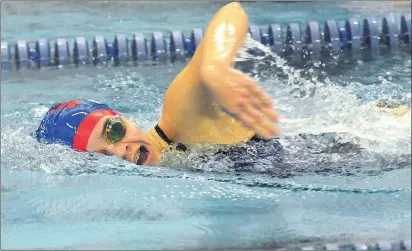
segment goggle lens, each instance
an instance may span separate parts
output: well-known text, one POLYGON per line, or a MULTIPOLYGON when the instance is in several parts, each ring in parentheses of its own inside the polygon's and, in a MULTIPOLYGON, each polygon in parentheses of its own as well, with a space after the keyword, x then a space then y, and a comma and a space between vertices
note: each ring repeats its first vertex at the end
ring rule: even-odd
POLYGON ((105 131, 106 139, 108 143, 113 144, 119 141, 125 136, 126 132, 125 126, 123 121, 119 116, 115 116, 110 118, 109 118, 106 124, 105 131))

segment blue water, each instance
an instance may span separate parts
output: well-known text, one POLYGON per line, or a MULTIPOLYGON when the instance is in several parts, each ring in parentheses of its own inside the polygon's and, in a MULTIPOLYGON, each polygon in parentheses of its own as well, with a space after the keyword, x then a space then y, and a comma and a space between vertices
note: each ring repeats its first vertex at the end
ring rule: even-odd
MULTIPOLYGON (((279 247, 292 243, 307 242, 397 240, 411 237, 411 112, 398 118, 389 111, 376 108, 373 102, 391 99, 411 106, 411 54, 395 52, 389 56, 368 62, 358 61, 330 71, 321 68, 297 69, 281 64, 254 74, 263 88, 279 102, 278 108, 283 118, 279 140, 262 143, 243 145, 244 152, 234 157, 216 154, 218 146, 209 146, 205 149, 176 156, 166 156, 165 162, 157 167, 138 167, 113 157, 87 153, 79 153, 58 145, 41 145, 30 136, 51 104, 72 99, 85 98, 103 101, 124 113, 144 129, 154 125, 160 113, 164 92, 177 73, 183 68, 183 64, 148 67, 65 69, 1 73, 1 249, 144 249, 251 248, 279 247)), ((187 33, 193 28, 204 27, 222 3, 189 3, 89 2, 85 3, 49 2, 1 2, 2 39, 7 40, 85 36, 89 38, 100 33, 110 38, 117 33, 152 32, 178 28, 187 33)), ((390 5, 360 13, 347 6, 323 3, 244 3, 251 22, 260 25, 315 19, 320 21, 365 16, 373 12, 379 17, 393 10, 390 5)))

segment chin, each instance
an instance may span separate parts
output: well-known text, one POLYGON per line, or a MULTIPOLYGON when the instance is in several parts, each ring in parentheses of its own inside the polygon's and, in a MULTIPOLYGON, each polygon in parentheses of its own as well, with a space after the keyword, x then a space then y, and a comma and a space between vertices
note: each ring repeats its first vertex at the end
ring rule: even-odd
POLYGON ((151 154, 150 158, 146 162, 145 164, 144 162, 144 165, 151 166, 156 165, 160 163, 160 154, 154 151, 151 154))

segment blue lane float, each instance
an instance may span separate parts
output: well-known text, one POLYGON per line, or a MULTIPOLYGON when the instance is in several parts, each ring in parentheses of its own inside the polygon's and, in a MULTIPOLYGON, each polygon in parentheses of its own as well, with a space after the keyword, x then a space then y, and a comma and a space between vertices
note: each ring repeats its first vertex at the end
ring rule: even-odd
MULTIPOLYGON (((258 25, 250 25, 249 28, 249 33, 252 39, 259 42, 260 43, 264 44, 263 41, 262 32, 258 25)), ((255 56, 261 54, 259 49, 255 48, 250 48, 248 52, 255 56)))
POLYGON ((117 34, 114 39, 114 44, 113 42, 114 50, 113 56, 115 63, 116 67, 117 66, 123 63, 125 63, 129 61, 128 41, 128 38, 123 34, 117 34))
POLYGON ((185 60, 185 48, 184 37, 181 31, 177 30, 178 31, 171 31, 170 38, 170 47, 171 61, 172 63, 179 62, 184 62, 185 60))
POLYGON ((302 61, 302 49, 303 45, 302 41, 301 32, 299 24, 295 23, 291 23, 287 26, 286 39, 286 55, 289 56, 295 61, 299 63, 302 61))
POLYGON ((60 38, 56 40, 55 44, 55 48, 54 53, 55 51, 55 56, 54 61, 57 66, 61 66, 68 65, 70 60, 70 56, 69 47, 67 40, 64 38, 60 38))
POLYGON ((92 50, 93 60, 94 65, 101 65, 106 63, 107 61, 107 53, 108 51, 106 39, 102 36, 95 36, 93 40, 92 50))
POLYGON ((133 36, 132 42, 131 44, 132 60, 136 62, 143 62, 147 60, 148 60, 148 54, 147 41, 143 34, 141 33, 135 33, 133 36))
POLYGON ((89 64, 89 48, 87 40, 83 37, 78 37, 74 39, 73 57, 74 63, 77 67, 86 66, 89 64))
POLYGON ((260 28, 258 27, 260 26, 254 25, 250 25, 249 28, 249 32, 252 38, 257 41, 261 43, 262 43, 262 33, 260 28))
POLYGON ((394 48, 398 46, 399 42, 398 35, 398 28, 396 20, 394 15, 387 15, 389 16, 383 18, 382 25, 382 35, 381 35, 383 43, 388 46, 391 48, 394 48))
POLYGON ((272 51, 276 53, 280 53, 283 50, 284 46, 284 41, 282 37, 282 30, 280 25, 278 24, 270 24, 268 28, 268 42, 267 46, 269 46, 272 50, 272 51))
POLYGON ((11 70, 12 65, 11 64, 11 55, 10 48, 7 42, 3 42, 2 40, 1 45, 1 67, 2 71, 7 71, 11 70))
MULTIPOLYGON (((76 37, 72 42, 65 38, 49 39, 39 39, 35 41, 20 40, 14 43, 7 41, 1 41, 1 71, 7 71, 28 69, 73 67, 91 66, 113 66, 147 64, 159 64, 185 62, 187 58, 192 57, 199 45, 204 35, 204 29, 197 28, 190 31, 188 37, 180 30, 151 33, 148 39, 141 33, 134 33, 131 38, 123 34, 116 34, 112 40, 97 34, 90 43, 83 37, 76 37)), ((374 17, 367 17, 363 19, 353 18, 345 20, 328 20, 324 22, 312 21, 305 22, 304 24, 290 23, 285 26, 274 23, 265 26, 249 25, 250 36, 255 40, 267 46, 275 53, 292 61, 300 64, 309 61, 322 61, 330 59, 338 59, 342 57, 356 59, 375 57, 394 49, 411 52, 411 14, 401 15, 399 21, 395 15, 388 15, 379 20, 374 17)))
POLYGON ((286 246, 283 248, 276 250, 336 250, 411 250, 411 240, 403 240, 395 242, 388 241, 384 240, 379 240, 379 241, 371 243, 353 242, 355 243, 328 243, 312 245, 294 245, 286 246))
POLYGON ((342 44, 339 31, 338 26, 335 20, 326 20, 324 24, 324 39, 325 43, 324 44, 324 53, 325 57, 331 56, 333 57, 337 56, 341 52, 342 44))
POLYGON ((38 68, 47 67, 49 66, 51 58, 50 57, 50 45, 48 40, 46 39, 40 39, 36 42, 35 49, 35 50, 38 56, 38 59, 36 60, 37 66, 38 68))
POLYGON ((158 61, 163 63, 166 62, 167 58, 166 47, 166 43, 162 32, 155 32, 152 34, 151 43, 151 48, 152 60, 154 61, 158 61))
POLYGON ((307 57, 307 59, 315 60, 319 60, 320 57, 323 44, 322 45, 321 31, 318 22, 314 21, 309 21, 306 25, 306 31, 304 37, 305 49, 305 53, 304 57, 307 57))
POLYGON ((29 46, 27 42, 22 40, 19 40, 15 45, 15 53, 16 65, 16 69, 19 70, 22 68, 26 68, 30 67, 29 50, 29 46))
POLYGON ((360 23, 358 19, 352 18, 345 22, 345 28, 347 32, 348 36, 348 50, 349 54, 353 57, 357 57, 360 56, 361 48, 361 34, 360 23))
POLYGON ((402 39, 404 43, 409 44, 410 47, 412 43, 411 34, 411 14, 407 15, 403 15, 401 18, 401 39, 402 39))
POLYGON ((345 50, 350 47, 348 46, 350 41, 349 38, 349 32, 347 29, 346 23, 344 21, 341 21, 337 22, 339 34, 339 36, 341 43, 342 47, 340 48, 343 50, 345 50))
POLYGON ((380 50, 380 43, 379 28, 377 20, 373 17, 370 17, 363 20, 363 43, 367 52, 371 56, 375 56, 379 54, 380 50))
POLYGON ((195 28, 191 33, 192 52, 192 54, 193 54, 199 45, 203 37, 204 33, 205 32, 201 29, 199 28, 195 28))

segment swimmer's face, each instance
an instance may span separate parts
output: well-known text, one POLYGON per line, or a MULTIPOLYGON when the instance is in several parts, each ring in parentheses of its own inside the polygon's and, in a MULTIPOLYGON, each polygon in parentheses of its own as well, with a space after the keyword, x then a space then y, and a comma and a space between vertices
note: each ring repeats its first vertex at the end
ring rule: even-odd
POLYGON ((90 136, 87 146, 87 152, 101 152, 110 155, 114 155, 131 162, 141 165, 152 165, 160 162, 160 154, 154 147, 144 131, 140 129, 137 125, 123 116, 113 116, 109 115, 100 119, 94 128, 90 136), (112 129, 117 129, 117 132, 119 132, 118 128, 114 128, 120 125, 114 125, 115 122, 119 122, 124 126, 125 132, 120 134, 115 132, 109 135, 110 139, 108 140, 105 133, 108 126, 113 125, 112 129))

